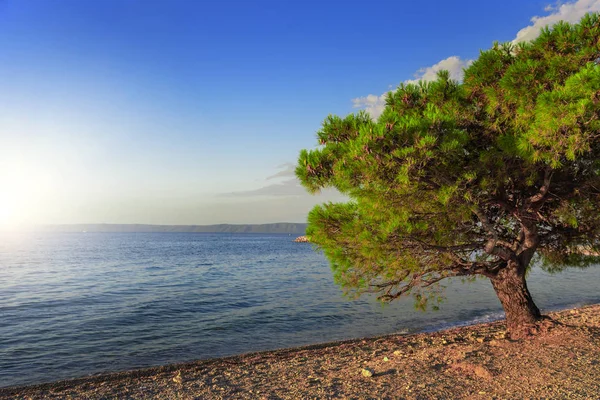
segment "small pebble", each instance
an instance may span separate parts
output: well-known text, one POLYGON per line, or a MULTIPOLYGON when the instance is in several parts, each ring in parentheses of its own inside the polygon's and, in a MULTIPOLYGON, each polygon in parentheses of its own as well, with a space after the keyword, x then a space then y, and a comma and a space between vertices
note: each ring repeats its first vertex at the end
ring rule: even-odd
POLYGON ((374 372, 372 369, 368 368, 363 368, 361 372, 363 376, 368 377, 372 377, 374 372))

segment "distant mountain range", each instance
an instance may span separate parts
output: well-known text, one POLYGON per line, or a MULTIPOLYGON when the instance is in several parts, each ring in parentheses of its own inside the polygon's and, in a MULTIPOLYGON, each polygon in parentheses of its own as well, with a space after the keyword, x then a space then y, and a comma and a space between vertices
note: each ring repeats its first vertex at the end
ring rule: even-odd
POLYGON ((202 233, 285 233, 297 235, 304 235, 307 227, 307 223, 273 223, 269 224, 245 224, 191 225, 158 225, 136 224, 78 224, 46 225, 41 227, 41 230, 47 232, 150 232, 179 232, 202 233))

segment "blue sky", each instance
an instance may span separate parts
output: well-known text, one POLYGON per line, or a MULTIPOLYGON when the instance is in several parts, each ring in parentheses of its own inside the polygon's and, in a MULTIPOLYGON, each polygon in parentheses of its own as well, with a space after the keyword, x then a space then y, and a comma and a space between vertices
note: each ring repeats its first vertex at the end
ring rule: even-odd
POLYGON ((314 203, 338 198, 333 192, 312 197, 300 191, 290 172, 300 149, 316 146, 315 133, 328 113, 345 115, 363 106, 375 115, 381 107, 381 95, 402 81, 428 77, 437 66, 451 69, 459 79, 461 68, 494 41, 513 41, 524 27, 523 40, 533 38, 541 26, 562 19, 575 21, 587 11, 599 11, 600 0, 586 0, 550 4, 546 1, 377 1, 367 2, 327 0, 316 1, 68 0, 0 0, 0 225, 51 223, 147 223, 180 224, 301 222, 314 203))

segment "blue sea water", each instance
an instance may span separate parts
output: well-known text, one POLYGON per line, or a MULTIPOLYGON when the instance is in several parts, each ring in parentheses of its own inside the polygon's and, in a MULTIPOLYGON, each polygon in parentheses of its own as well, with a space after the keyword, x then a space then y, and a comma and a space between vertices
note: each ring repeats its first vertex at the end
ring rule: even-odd
MULTIPOLYGON (((294 243, 288 235, 175 233, 32 233, 3 236, 0 241, 0 387, 39 383, 110 371, 115 371, 351 338, 439 329, 451 326, 502 318, 502 310, 488 281, 482 280, 467 284, 456 281, 447 281, 446 300, 439 311, 424 313, 414 310, 411 298, 383 307, 372 296, 349 301, 334 284, 327 261, 308 244, 294 243)), ((530 289, 538 306, 544 311, 600 302, 600 267, 550 275, 535 267, 529 277, 530 289)))

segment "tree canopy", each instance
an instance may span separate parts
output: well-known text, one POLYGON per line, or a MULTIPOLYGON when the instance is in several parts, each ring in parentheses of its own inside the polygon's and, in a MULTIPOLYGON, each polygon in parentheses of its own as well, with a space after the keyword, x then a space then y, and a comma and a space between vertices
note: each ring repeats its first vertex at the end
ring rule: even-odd
POLYGON ((462 83, 450 79, 448 71, 441 71, 435 81, 401 85, 387 96, 385 110, 376 121, 363 111, 343 117, 328 115, 318 133, 319 148, 301 151, 295 174, 311 193, 330 186, 349 196, 349 202, 318 205, 309 213, 307 234, 330 260, 336 281, 349 293, 378 292, 382 300, 388 301, 412 293, 422 307, 441 279, 456 276, 484 276, 490 278, 505 310, 509 329, 514 331, 541 318, 526 287, 525 274, 535 256, 550 270, 600 262, 600 77, 600 17, 589 13, 577 24, 559 23, 543 30, 538 38, 529 43, 493 45, 466 69, 462 83))

